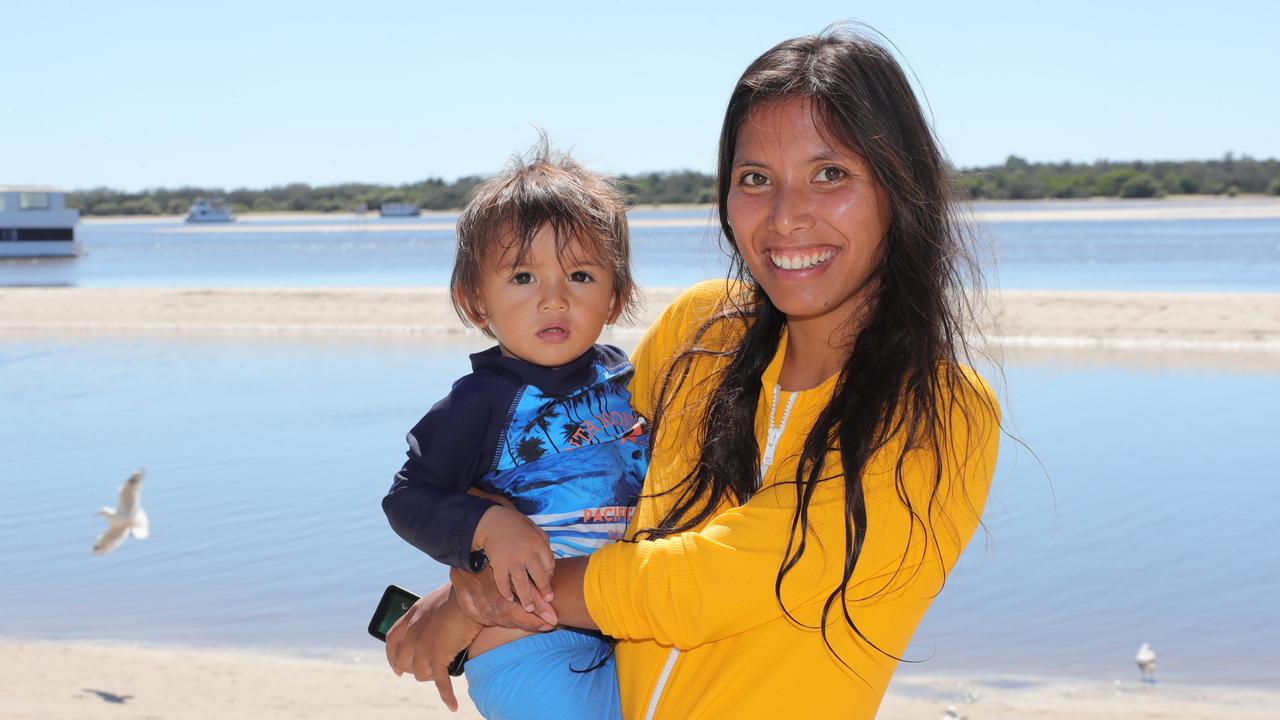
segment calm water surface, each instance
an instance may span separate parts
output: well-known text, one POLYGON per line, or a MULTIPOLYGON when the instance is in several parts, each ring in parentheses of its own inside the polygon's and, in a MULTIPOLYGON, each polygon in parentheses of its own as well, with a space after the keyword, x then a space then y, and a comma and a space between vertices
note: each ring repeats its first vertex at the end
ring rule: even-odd
MULTIPOLYGON (((323 652, 338 649, 380 650, 363 629, 382 587, 390 582, 425 590, 444 578, 442 569, 392 535, 377 504, 404 456, 403 434, 465 368, 467 347, 388 343, 354 347, 311 343, 6 339, 0 350, 0 636, 264 646, 323 652), (89 554, 103 521, 93 515, 139 465, 148 468, 143 500, 153 524, 150 540, 130 540, 106 558, 89 554)), ((1132 655, 1143 640, 1158 648, 1165 682, 1223 682, 1276 686, 1280 655, 1280 578, 1274 557, 1280 534, 1271 517, 1280 502, 1280 446, 1274 442, 1280 374, 1130 370, 1042 365, 1007 366, 1006 416, 1044 464, 1006 440, 986 520, 990 539, 976 537, 906 655, 932 670, 1133 678, 1132 655)))
MULTIPOLYGON (((389 220, 338 218, 276 219, 249 218, 228 226, 192 226, 177 222, 83 222, 78 229, 85 253, 77 259, 0 262, 0 285, 70 285, 100 287, 439 286, 447 284, 453 257, 452 215, 389 220)), ((995 222, 983 230, 999 264, 988 268, 992 284, 1008 288, 1280 292, 1280 219, 1228 219, 1222 220, 1075 221, 1069 222, 995 222)), ((726 263, 707 209, 654 211, 632 211, 635 276, 643 286, 684 286, 705 278, 723 276, 726 263), (674 221, 685 223, 678 227, 645 226, 646 221, 674 221)))

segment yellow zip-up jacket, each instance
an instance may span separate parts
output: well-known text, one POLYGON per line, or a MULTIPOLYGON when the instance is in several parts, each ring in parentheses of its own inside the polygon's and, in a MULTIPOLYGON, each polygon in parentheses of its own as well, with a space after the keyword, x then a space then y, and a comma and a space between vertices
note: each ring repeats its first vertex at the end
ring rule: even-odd
MULTIPOLYGON (((849 630, 837 601, 827 620, 828 649, 818 628, 824 602, 841 580, 845 553, 844 486, 841 479, 819 483, 809 506, 808 548, 775 596, 775 581, 791 535, 796 498, 793 480, 803 441, 834 389, 835 378, 798 394, 760 491, 742 506, 723 508, 698 529, 654 541, 618 542, 591 555, 583 586, 588 610, 603 632, 618 639, 617 662, 623 718, 873 718, 897 662, 920 620, 977 525, 994 470, 998 441, 998 406, 988 386, 967 368, 974 390, 957 393, 944 429, 943 479, 932 511, 933 453, 910 453, 904 467, 905 487, 916 513, 914 523, 894 482, 902 441, 892 441, 869 460, 864 476, 867 517, 866 543, 849 586, 847 607, 859 630, 881 649, 877 651, 849 630)), ((640 529, 657 526, 675 500, 675 493, 654 496, 680 483, 696 461, 702 410, 724 360, 698 361, 663 417, 640 504, 629 527, 629 540, 640 529)), ((693 334, 722 304, 730 287, 719 281, 697 285, 677 299, 647 333, 634 354, 633 402, 639 412, 651 418, 661 378, 675 355, 689 344, 693 334)), ((786 345, 785 336, 764 375, 756 417, 757 440, 764 449, 770 416, 779 424, 790 394, 782 391, 776 408, 770 408, 786 345)), ((700 342, 703 346, 729 343, 731 339, 713 331, 700 342)), ((828 457, 823 477, 839 473, 838 453, 828 457)))

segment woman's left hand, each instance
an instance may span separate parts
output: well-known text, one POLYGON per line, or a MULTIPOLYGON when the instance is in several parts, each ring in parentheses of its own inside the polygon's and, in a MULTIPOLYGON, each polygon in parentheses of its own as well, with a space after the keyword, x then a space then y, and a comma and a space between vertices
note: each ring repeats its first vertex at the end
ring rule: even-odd
POLYGON ((447 669, 452 660, 463 650, 469 647, 483 627, 466 617, 457 604, 450 585, 445 585, 420 599, 393 626, 387 634, 387 658, 392 669, 399 675, 410 671, 419 682, 434 680, 441 698, 452 712, 459 708, 447 669))

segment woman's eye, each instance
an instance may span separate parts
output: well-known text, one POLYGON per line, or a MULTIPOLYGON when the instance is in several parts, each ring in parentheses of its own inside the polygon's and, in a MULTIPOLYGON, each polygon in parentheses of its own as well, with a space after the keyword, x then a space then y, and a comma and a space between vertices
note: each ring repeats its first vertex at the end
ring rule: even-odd
POLYGON ((847 173, 841 168, 834 166, 824 166, 818 173, 815 179, 820 182, 836 182, 846 177, 847 173))
POLYGON ((575 271, 570 274, 570 281, 577 283, 587 283, 595 281, 591 274, 585 271, 579 270, 580 271, 575 271))
POLYGON ((512 278, 512 283, 519 285, 525 285, 533 282, 533 277, 531 273, 527 272, 517 272, 512 278))
POLYGON ((768 184, 768 178, 762 174, 754 171, 750 171, 745 173, 741 176, 739 181, 742 186, 752 187, 762 186, 768 184))

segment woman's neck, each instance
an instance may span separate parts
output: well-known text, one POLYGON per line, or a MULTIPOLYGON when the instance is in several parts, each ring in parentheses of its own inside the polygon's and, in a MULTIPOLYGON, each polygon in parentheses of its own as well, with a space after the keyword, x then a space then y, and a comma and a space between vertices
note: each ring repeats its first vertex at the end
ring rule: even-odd
POLYGON ((819 323, 788 319, 785 355, 777 382, 784 391, 800 391, 819 386, 843 367, 847 358, 851 344, 836 327, 831 327, 829 323, 819 323))

